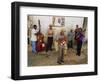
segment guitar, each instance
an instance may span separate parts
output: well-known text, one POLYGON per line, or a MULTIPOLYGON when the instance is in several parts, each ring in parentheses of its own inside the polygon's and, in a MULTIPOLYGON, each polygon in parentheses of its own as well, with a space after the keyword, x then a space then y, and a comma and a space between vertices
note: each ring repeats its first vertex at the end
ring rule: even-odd
POLYGON ((66 38, 65 37, 60 39, 59 40, 59 45, 62 46, 66 44, 66 38))
POLYGON ((39 31, 36 36, 37 36, 37 40, 36 47, 37 52, 40 52, 44 50, 45 48, 45 44, 43 38, 44 40, 44 36, 41 32, 41 29, 40 20, 38 20, 39 27, 39 31))

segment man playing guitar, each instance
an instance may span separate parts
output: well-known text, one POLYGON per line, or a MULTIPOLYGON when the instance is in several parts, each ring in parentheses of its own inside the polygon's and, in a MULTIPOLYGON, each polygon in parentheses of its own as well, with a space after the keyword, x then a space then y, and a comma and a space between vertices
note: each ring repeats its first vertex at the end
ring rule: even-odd
POLYGON ((58 39, 59 48, 59 52, 58 56, 57 63, 60 64, 64 63, 64 50, 66 43, 66 38, 63 31, 61 31, 58 39))

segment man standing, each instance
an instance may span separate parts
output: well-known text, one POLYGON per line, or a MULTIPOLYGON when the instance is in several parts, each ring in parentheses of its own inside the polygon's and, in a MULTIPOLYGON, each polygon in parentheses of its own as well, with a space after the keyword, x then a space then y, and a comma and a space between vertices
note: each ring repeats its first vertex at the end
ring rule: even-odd
POLYGON ((79 25, 76 25, 75 34, 75 41, 76 39, 76 35, 79 29, 79 25))
POLYGON ((68 38, 68 49, 71 48, 73 48, 73 44, 74 34, 72 29, 71 29, 67 36, 68 38))
POLYGON ((65 36, 63 31, 61 31, 59 36, 58 39, 59 48, 59 52, 57 60, 58 65, 59 64, 63 64, 64 62, 64 48, 66 44, 67 41, 66 36, 65 36))
MULTIPOLYGON (((49 28, 47 34, 48 36, 47 41, 46 52, 50 51, 48 50, 52 51, 53 39, 53 35, 54 33, 53 32, 52 25, 49 25, 49 28)), ((49 55, 49 54, 48 53, 48 55, 49 55)))
POLYGON ((80 56, 81 55, 81 51, 83 40, 84 36, 82 32, 82 28, 79 28, 79 30, 76 35, 77 45, 77 51, 76 55, 80 56))
POLYGON ((36 37, 37 29, 36 31, 37 27, 36 25, 33 25, 31 33, 31 37, 32 45, 32 52, 35 53, 36 53, 36 41, 37 41, 36 37))

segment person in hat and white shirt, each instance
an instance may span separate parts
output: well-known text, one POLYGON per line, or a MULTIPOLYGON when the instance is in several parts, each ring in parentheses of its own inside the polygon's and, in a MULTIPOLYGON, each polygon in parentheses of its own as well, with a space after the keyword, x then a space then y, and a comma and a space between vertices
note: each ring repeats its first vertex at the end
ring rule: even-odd
POLYGON ((38 31, 37 30, 37 25, 33 25, 31 32, 31 36, 32 46, 32 52, 34 53, 38 52, 36 50, 36 42, 37 40, 36 35, 38 31))

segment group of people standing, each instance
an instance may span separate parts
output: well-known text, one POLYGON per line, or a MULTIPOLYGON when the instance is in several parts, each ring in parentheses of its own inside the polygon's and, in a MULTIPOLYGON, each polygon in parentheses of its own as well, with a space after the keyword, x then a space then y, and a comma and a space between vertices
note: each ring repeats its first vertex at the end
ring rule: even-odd
MULTIPOLYGON (((82 31, 82 30, 81 26, 80 29, 78 25, 76 25, 76 28, 73 32, 72 28, 69 33, 68 31, 67 37, 64 32, 65 31, 61 31, 58 36, 56 41, 58 42, 58 46, 59 50, 58 49, 59 53, 58 56, 57 63, 61 64, 64 63, 64 53, 63 55, 65 45, 67 44, 66 48, 67 46, 68 50, 69 48, 73 48, 74 42, 76 45, 76 55, 80 56, 81 54, 81 50, 84 37, 84 35, 82 31)), ((47 37, 46 48, 45 49, 48 54, 48 51, 52 51, 53 50, 52 47, 54 39, 54 32, 52 26, 53 25, 49 25, 49 28, 47 32, 47 37)), ((32 30, 31 33, 32 48, 32 52, 34 53, 38 52, 36 50, 36 39, 37 27, 38 26, 34 25, 32 30)))
POLYGON ((74 32, 71 28, 70 32, 68 33, 67 37, 68 37, 68 50, 69 48, 73 48, 73 46, 75 44, 76 45, 76 51, 77 51, 76 55, 80 56, 81 55, 81 48, 82 48, 82 44, 85 37, 83 31, 81 27, 79 28, 79 26, 78 25, 76 25, 76 28, 74 32), (74 44, 73 44, 74 43, 74 44))

